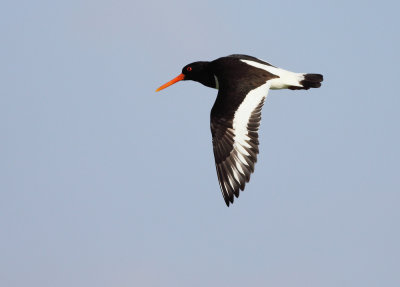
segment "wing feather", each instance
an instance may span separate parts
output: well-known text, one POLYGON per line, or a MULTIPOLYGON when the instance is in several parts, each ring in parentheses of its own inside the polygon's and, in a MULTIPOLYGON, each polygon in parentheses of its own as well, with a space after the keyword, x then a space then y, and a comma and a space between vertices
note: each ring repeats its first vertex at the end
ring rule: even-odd
MULTIPOLYGON (((239 197, 239 191, 244 190, 246 183, 250 181, 250 176, 254 171, 254 166, 257 161, 257 156, 259 152, 259 147, 258 130, 260 125, 261 117, 261 110, 268 92, 270 86, 267 81, 266 83, 247 93, 236 110, 233 114, 216 112, 214 106, 211 115, 211 127, 216 168, 222 194, 227 205, 234 202, 234 196, 239 197)), ((220 90, 216 101, 221 107, 221 99, 227 98, 220 90)))

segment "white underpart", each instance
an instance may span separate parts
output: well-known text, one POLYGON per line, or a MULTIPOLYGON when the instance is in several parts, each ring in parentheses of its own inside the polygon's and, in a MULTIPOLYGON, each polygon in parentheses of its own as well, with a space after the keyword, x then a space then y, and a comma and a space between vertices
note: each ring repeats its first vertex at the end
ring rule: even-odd
POLYGON ((267 95, 270 87, 270 80, 268 82, 249 92, 237 110, 234 115, 233 122, 233 127, 235 136, 234 139, 234 149, 238 151, 238 156, 243 163, 247 165, 247 164, 242 155, 250 156, 244 147, 251 148, 251 146, 247 143, 250 139, 248 135, 247 125, 250 117, 252 113, 267 95))
POLYGON ((304 74, 302 73, 296 73, 285 70, 280 68, 274 67, 256 62, 249 60, 244 60, 242 59, 241 61, 246 63, 247 64, 264 70, 272 74, 279 76, 279 78, 275 78, 269 81, 270 85, 270 89, 284 89, 289 87, 290 86, 294 86, 303 87, 301 86, 300 81, 304 80, 304 74))

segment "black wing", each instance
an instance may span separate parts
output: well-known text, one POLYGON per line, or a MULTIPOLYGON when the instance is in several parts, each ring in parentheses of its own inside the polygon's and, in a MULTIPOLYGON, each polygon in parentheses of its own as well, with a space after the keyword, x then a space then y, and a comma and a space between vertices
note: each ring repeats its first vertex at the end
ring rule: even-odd
POLYGON ((234 196, 239 197, 239 190, 244 190, 246 182, 250 181, 250 174, 254 172, 254 166, 257 160, 258 148, 258 131, 261 119, 261 110, 269 89, 269 83, 265 84, 243 95, 235 95, 236 102, 238 103, 237 107, 232 106, 232 95, 227 94, 220 90, 211 112, 211 127, 213 147, 218 178, 220 186, 225 202, 227 206, 234 201, 234 196), (240 101, 236 100, 240 97, 240 101))

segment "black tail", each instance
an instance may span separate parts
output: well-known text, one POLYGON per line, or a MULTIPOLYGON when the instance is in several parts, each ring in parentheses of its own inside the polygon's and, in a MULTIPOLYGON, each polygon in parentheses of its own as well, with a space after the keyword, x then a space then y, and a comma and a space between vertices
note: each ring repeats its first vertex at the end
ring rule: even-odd
POLYGON ((300 81, 300 84, 304 87, 302 88, 307 90, 310 88, 319 88, 321 85, 322 80, 323 82, 323 76, 320 74, 304 74, 304 80, 300 81))
POLYGON ((321 85, 322 80, 323 82, 323 76, 320 74, 303 74, 304 79, 303 79, 298 83, 302 86, 289 86, 288 89, 295 90, 303 90, 303 89, 307 90, 311 88, 319 88, 321 85))

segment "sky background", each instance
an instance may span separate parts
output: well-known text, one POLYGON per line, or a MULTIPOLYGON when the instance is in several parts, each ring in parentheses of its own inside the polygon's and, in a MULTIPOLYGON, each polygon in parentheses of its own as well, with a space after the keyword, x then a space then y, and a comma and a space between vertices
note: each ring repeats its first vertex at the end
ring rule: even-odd
POLYGON ((5 287, 130 286, 322 286, 326 287, 375 286, 400 287, 400 172, 399 17, 400 5, 398 1, 121 1, 98 0, 42 1, 6 1, 0 11, 0 285, 5 287), (157 87, 179 74, 183 66, 193 61, 214 59, 234 53, 246 53, 291 71, 322 73, 325 79, 321 88, 307 91, 270 91, 264 107, 260 133, 260 153, 254 174, 246 189, 230 208, 226 207, 220 191, 215 170, 209 126, 209 114, 217 92, 194 82, 179 83, 155 94, 157 87))

